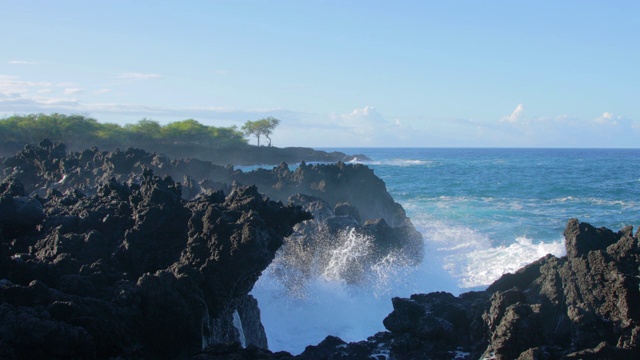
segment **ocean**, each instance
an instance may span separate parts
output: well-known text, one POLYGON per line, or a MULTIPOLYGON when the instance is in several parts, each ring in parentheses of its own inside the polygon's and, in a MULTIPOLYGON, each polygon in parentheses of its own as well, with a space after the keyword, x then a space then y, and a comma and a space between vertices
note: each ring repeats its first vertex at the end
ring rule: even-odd
POLYGON ((640 226, 640 157, 640 149, 484 149, 420 148, 333 148, 323 150, 366 155, 373 160, 360 162, 372 168, 385 183, 388 191, 404 208, 425 241, 424 258, 419 266, 405 264, 390 256, 368 269, 369 277, 366 282, 352 285, 333 275, 336 267, 356 261, 367 245, 366 237, 353 233, 345 233, 345 248, 333 252, 332 269, 319 269, 302 287, 301 291, 292 292, 276 269, 279 258, 264 272, 252 292, 258 300, 271 351, 285 350, 298 355, 306 346, 316 344, 329 335, 335 335, 346 341, 359 341, 385 329, 381 322, 392 311, 391 298, 436 291, 446 291, 457 295, 463 292, 482 289, 505 273, 512 272, 550 253, 559 256, 564 255, 563 230, 571 217, 616 231, 627 225, 640 226))

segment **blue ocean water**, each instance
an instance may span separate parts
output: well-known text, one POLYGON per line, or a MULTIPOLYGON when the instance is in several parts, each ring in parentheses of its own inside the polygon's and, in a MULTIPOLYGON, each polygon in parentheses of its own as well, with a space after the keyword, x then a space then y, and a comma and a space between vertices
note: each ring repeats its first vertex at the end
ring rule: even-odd
POLYGON ((513 241, 515 236, 526 236, 535 240, 548 242, 556 240, 561 235, 567 220, 573 216, 600 226, 617 229, 640 220, 640 174, 636 170, 640 164, 640 150, 634 149, 352 149, 366 154, 374 160, 368 164, 385 182, 391 195, 407 209, 410 217, 417 218, 427 215, 455 226, 464 225, 489 237, 493 245, 504 245, 513 241))
MULTIPOLYGON (((392 310, 390 297, 437 291, 448 291, 454 294, 485 287, 504 273, 513 271, 549 253, 564 256, 563 231, 568 220, 574 217, 598 227, 602 226, 617 230, 627 225, 640 226, 640 171, 640 149, 491 149, 411 148, 343 148, 331 149, 351 154, 363 153, 373 160, 361 162, 373 169, 377 176, 384 180, 390 194, 402 205, 425 240, 425 259, 420 267, 408 267, 390 260, 372 270, 373 279, 365 285, 349 285, 320 271, 317 277, 308 283, 304 296, 293 297, 285 292, 277 278, 267 269, 253 291, 259 302, 271 349, 300 353, 306 345, 318 343, 327 335, 336 335, 348 341, 359 341, 383 329, 382 320, 392 310)), ((352 234, 351 247, 367 241, 352 234)))

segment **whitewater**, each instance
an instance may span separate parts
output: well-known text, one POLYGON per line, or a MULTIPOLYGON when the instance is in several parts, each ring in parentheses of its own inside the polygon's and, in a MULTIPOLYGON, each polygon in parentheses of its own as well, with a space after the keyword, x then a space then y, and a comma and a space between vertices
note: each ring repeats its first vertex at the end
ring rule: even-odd
POLYGON ((258 300, 271 351, 285 350, 295 354, 333 334, 347 341, 360 341, 384 329, 382 321, 392 311, 391 298, 436 291, 446 291, 457 295, 463 292, 482 289, 505 273, 512 272, 548 254, 564 256, 563 229, 570 218, 617 230, 627 225, 640 226, 640 172, 640 149, 453 149, 413 148, 343 148, 324 150, 367 155, 372 161, 364 161, 385 183, 394 200, 402 205, 413 223, 424 239, 424 259, 419 265, 407 264, 401 257, 391 254, 365 269, 366 278, 356 283, 347 282, 342 274, 367 255, 371 245, 367 237, 352 231, 344 233, 341 247, 330 251, 329 258, 315 266, 314 259, 304 259, 312 264, 312 275, 291 285, 292 275, 285 272, 287 261, 280 252, 251 292, 258 300))

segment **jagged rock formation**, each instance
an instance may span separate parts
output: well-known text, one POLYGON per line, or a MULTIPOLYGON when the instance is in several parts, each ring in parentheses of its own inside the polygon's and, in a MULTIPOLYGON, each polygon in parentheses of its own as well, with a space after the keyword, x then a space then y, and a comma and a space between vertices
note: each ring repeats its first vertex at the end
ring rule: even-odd
POLYGON ((386 189, 386 185, 380 178, 376 177, 372 169, 362 164, 347 164, 340 162, 334 165, 319 164, 315 165, 308 165, 303 162, 292 172, 285 163, 270 170, 260 169, 247 173, 234 173, 232 179, 243 184, 254 184, 270 197, 277 200, 286 201, 289 197, 300 193, 320 198, 333 207, 341 203, 347 203, 357 208, 362 219, 375 219, 382 218, 392 227, 400 226, 407 222, 406 214, 400 204, 396 203, 386 189))
POLYGON ((99 186, 114 179, 118 182, 140 181, 140 174, 146 169, 151 169, 157 176, 170 176, 174 179, 182 179, 182 197, 189 201, 205 190, 197 183, 207 178, 206 189, 230 191, 230 186, 221 184, 222 181, 229 183, 230 176, 235 171, 232 166, 219 166, 206 161, 195 159, 172 160, 165 156, 138 149, 129 148, 124 151, 118 150, 113 152, 101 151, 95 147, 78 152, 67 153, 66 145, 45 140, 37 146, 27 145, 24 149, 0 163, 3 177, 17 179, 23 184, 27 192, 44 196, 48 189, 55 189, 61 192, 77 189, 87 195, 94 195, 99 186))
POLYGON ((638 242, 638 233, 634 236, 630 226, 616 232, 603 228, 598 229, 586 223, 579 223, 577 219, 571 219, 564 232, 567 256, 559 259, 552 256, 547 256, 522 269, 516 274, 503 276, 486 290, 493 293, 493 297, 502 299, 500 306, 493 306, 484 318, 493 331, 488 349, 502 358, 517 356, 526 351, 538 351, 573 359, 582 358, 636 358, 640 351, 640 248, 638 242))
POLYGON ((247 344, 266 347, 264 332, 255 321, 259 315, 255 300, 247 295, 296 223, 311 217, 299 208, 265 200, 255 187, 237 187, 226 197, 220 192, 207 193, 187 203, 181 199, 180 189, 171 179, 154 176, 151 171, 144 171, 139 183, 121 183, 114 180, 98 187, 96 196, 87 197, 79 191, 62 193, 55 189, 49 189, 46 197, 28 197, 19 180, 9 179, 0 185, 0 359, 63 358, 189 358, 211 343, 239 341, 239 332, 236 315, 246 324, 241 328, 247 344))
POLYGON ((331 165, 324 164, 307 165, 303 162, 292 172, 285 162, 271 169, 259 169, 248 172, 239 171, 232 166, 219 166, 207 161, 188 158, 171 160, 165 156, 138 149, 117 150, 113 152, 101 151, 96 148, 67 153, 65 145, 44 140, 39 146, 27 145, 23 150, 1 162, 0 169, 4 178, 14 178, 20 180, 28 193, 36 192, 42 197, 50 187, 62 191, 79 189, 86 195, 93 195, 98 186, 108 182, 113 178, 120 183, 139 176, 144 169, 151 169, 157 176, 168 176, 180 180, 183 198, 189 200, 206 190, 222 190, 228 193, 231 184, 256 185, 260 191, 275 200, 286 202, 290 196, 301 193, 321 198, 333 207, 341 203, 348 203, 357 209, 363 220, 383 219, 392 227, 406 225, 408 219, 401 205, 395 202, 386 189, 384 182, 376 176, 370 168, 360 164, 348 165, 342 162, 331 165))
POLYGON ((100 185, 115 182, 140 183, 143 170, 150 169, 156 174, 183 180, 177 184, 184 200, 190 200, 207 191, 222 191, 229 194, 232 184, 256 185, 261 193, 283 202, 291 201, 314 213, 315 219, 297 227, 294 236, 288 237, 283 250, 282 265, 298 267, 300 278, 287 280, 294 286, 310 274, 310 266, 325 269, 332 252, 357 236, 367 244, 361 244, 365 253, 353 266, 334 269, 337 276, 351 282, 359 282, 371 266, 389 256, 406 264, 418 264, 423 258, 422 238, 406 215, 402 206, 395 202, 387 191, 384 183, 366 166, 346 163, 309 165, 303 163, 293 171, 284 163, 276 167, 245 172, 228 165, 224 167, 196 159, 174 159, 137 149, 117 150, 113 152, 100 151, 96 148, 67 153, 63 144, 44 141, 38 146, 28 146, 2 163, 4 177, 21 180, 26 192, 44 197, 51 188, 62 193, 78 191, 87 196, 96 195, 100 185))

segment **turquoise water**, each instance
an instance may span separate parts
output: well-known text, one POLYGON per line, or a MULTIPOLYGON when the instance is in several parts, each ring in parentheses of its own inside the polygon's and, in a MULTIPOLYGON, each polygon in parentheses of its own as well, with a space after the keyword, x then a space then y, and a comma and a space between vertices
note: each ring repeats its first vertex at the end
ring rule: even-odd
MULTIPOLYGON (((385 181, 388 191, 403 207, 425 240, 425 259, 419 267, 406 267, 392 260, 373 269, 374 279, 365 285, 355 286, 325 276, 323 272, 307 284, 305 296, 292 298, 268 269, 257 284, 253 293, 259 301, 271 349, 300 353, 306 345, 318 343, 328 335, 336 335, 348 341, 358 341, 384 329, 381 322, 391 310, 391 297, 446 290, 455 294, 470 290, 483 288, 506 272, 511 272, 549 253, 564 256, 563 231, 568 220, 574 217, 598 227, 602 226, 617 230, 627 225, 640 226, 640 170, 640 149, 445 149, 331 148, 350 154, 363 153, 373 160, 361 162, 374 169, 375 174, 385 181)), ((356 237, 352 242, 367 241, 356 237)))
POLYGON ((383 179, 395 200, 403 205, 411 217, 429 217, 455 225, 467 226, 489 237, 494 245, 507 244, 514 240, 514 236, 526 236, 539 241, 556 241, 561 234, 568 219, 574 217, 594 225, 618 229, 626 225, 636 225, 640 218, 640 150, 636 149, 371 149, 340 149, 350 153, 364 153, 374 161, 364 163, 373 168, 376 174, 383 179))

